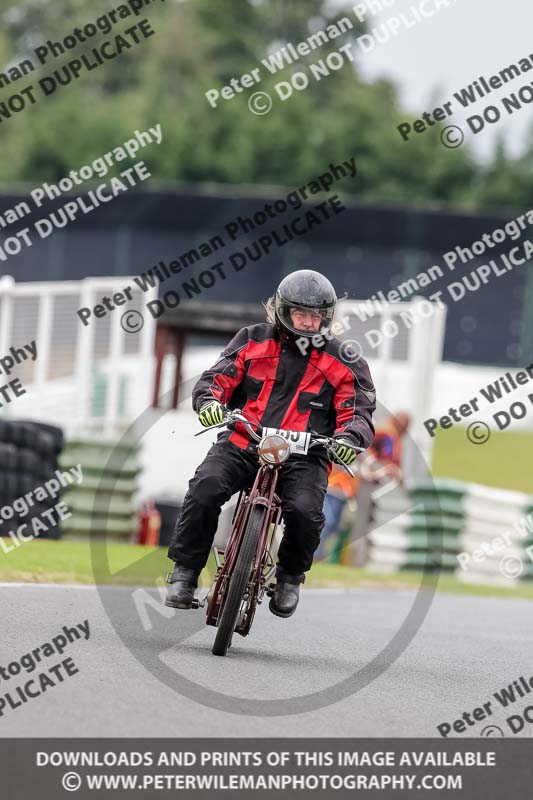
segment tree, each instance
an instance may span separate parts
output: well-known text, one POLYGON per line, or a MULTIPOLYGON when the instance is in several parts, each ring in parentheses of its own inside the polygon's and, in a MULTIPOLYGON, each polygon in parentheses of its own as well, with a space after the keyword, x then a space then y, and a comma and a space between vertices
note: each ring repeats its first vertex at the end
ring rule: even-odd
MULTIPOLYGON (((360 24, 272 76, 260 64, 270 50, 306 39, 310 33, 347 15, 355 23, 350 7, 328 6, 306 0, 199 0, 185 3, 168 1, 150 5, 145 12, 157 34, 116 59, 80 77, 9 120, 0 123, 4 157, 0 165, 0 181, 30 181, 55 180, 121 143, 135 129, 162 123, 163 142, 146 156, 153 176, 164 181, 282 184, 289 187, 305 183, 330 163, 356 156, 358 179, 344 189, 372 201, 469 208, 526 205, 532 200, 531 164, 533 141, 524 157, 512 160, 501 147, 488 165, 478 164, 467 147, 451 151, 442 146, 438 127, 405 143, 396 128, 406 117, 399 104, 397 89, 390 81, 363 82, 357 71, 357 46, 351 46, 355 61, 316 81, 308 67, 355 40, 364 29, 360 24), (212 108, 204 95, 209 89, 221 87, 259 67, 261 82, 212 108), (282 101, 274 88, 277 83, 290 80, 295 71, 309 75, 309 86, 282 101), (254 91, 265 91, 273 98, 273 110, 261 117, 250 112, 247 101, 254 91)), ((39 0, 21 0, 16 7, 5 1, 0 3, 3 33, 0 39, 0 54, 6 65, 30 55, 34 47, 49 39, 58 39, 109 11, 109 0, 95 0, 89 8, 83 0, 44 3, 39 0)), ((129 18, 87 43, 89 49, 133 24, 129 18)), ((75 57, 70 51, 31 76, 33 82, 75 57)), ((23 86, 22 80, 0 91, 0 102, 23 86)))

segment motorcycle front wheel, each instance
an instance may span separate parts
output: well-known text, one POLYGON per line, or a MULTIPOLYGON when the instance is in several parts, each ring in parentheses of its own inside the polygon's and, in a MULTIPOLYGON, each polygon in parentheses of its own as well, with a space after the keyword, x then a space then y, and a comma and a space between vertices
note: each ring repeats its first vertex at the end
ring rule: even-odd
POLYGON ((214 655, 225 656, 231 643, 233 634, 255 557, 266 512, 265 506, 252 506, 233 572, 229 580, 229 585, 226 590, 215 639, 212 649, 214 655))

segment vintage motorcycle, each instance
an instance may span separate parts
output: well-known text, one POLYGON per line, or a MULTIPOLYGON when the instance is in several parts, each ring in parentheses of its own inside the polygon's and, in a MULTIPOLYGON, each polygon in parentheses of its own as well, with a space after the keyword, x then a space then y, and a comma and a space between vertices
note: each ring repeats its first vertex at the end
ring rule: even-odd
MULTIPOLYGON (((193 599, 193 608, 206 607, 206 624, 218 628, 212 650, 213 655, 225 656, 230 647, 234 632, 246 637, 250 631, 257 606, 266 594, 271 597, 275 585, 269 583, 275 572, 272 549, 282 512, 280 499, 276 492, 279 469, 292 453, 306 454, 311 447, 322 446, 331 458, 339 463, 334 452, 335 439, 308 431, 304 432, 266 428, 249 419, 238 409, 231 411, 225 408, 223 422, 200 431, 199 435, 213 429, 241 423, 257 445, 259 468, 251 489, 241 491, 232 520, 232 529, 224 550, 213 547, 217 570, 210 589, 204 599, 193 599)), ((342 464, 353 478, 354 474, 350 468, 342 464)))

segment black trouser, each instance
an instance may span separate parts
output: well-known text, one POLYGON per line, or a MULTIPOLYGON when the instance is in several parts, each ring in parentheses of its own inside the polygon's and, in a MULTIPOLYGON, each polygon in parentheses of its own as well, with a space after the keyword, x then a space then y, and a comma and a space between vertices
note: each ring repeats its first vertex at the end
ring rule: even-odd
MULTIPOLYGON (((172 541, 168 551, 169 558, 182 566, 197 569, 205 567, 216 531, 221 507, 234 494, 242 489, 251 487, 258 469, 258 460, 256 455, 243 450, 227 440, 220 440, 213 445, 191 479, 172 541)), ((291 456, 280 469, 276 492, 281 499, 285 530, 278 554, 278 562, 288 573, 296 574, 310 570, 314 553, 320 542, 320 536, 325 520, 322 509, 327 486, 326 462, 315 457, 291 456)))

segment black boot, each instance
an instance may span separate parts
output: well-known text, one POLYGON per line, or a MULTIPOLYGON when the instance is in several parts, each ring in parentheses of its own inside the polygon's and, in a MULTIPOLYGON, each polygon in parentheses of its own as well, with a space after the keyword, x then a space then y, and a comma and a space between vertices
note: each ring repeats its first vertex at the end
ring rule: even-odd
POLYGON ((278 565, 276 572, 277 581, 273 595, 270 600, 269 608, 272 613, 277 616, 286 618, 291 616, 296 609, 299 599, 299 585, 305 581, 305 573, 295 574, 288 574, 283 568, 278 565))
POLYGON ((176 608, 187 609, 191 608, 195 590, 198 584, 198 578, 201 570, 187 568, 176 564, 172 574, 168 574, 167 581, 170 585, 164 605, 176 608))

